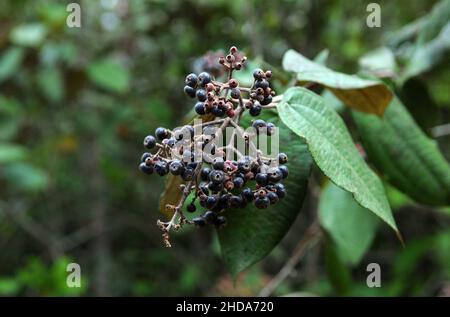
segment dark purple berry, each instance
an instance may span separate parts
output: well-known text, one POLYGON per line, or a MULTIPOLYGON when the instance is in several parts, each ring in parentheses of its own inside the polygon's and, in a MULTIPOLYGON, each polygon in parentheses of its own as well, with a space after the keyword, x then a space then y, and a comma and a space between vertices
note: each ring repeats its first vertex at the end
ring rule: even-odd
POLYGON ((209 175, 211 171, 211 169, 207 167, 205 167, 201 169, 200 176, 203 181, 208 181, 209 179, 209 175))
POLYGON ((253 71, 253 76, 256 80, 260 80, 263 79, 264 74, 263 70, 258 68, 253 71))
POLYGON ((174 160, 170 163, 169 168, 169 170, 171 174, 176 175, 181 175, 184 171, 185 169, 183 163, 178 160, 174 160))
POLYGON ((206 221, 207 223, 214 224, 214 223, 217 218, 217 214, 213 211, 209 210, 204 213, 203 217, 206 221))
POLYGON ((287 178, 289 174, 289 172, 288 167, 284 165, 281 165, 278 167, 282 174, 283 179, 287 178))
POLYGON ((257 175, 256 173, 255 179, 258 184, 262 186, 265 186, 267 184, 268 180, 268 175, 265 173, 258 173, 257 175))
POLYGON ((286 154, 284 153, 279 153, 277 157, 278 157, 278 162, 281 164, 286 164, 288 162, 288 158, 286 154))
POLYGON ((166 163, 161 161, 162 162, 157 162, 154 166, 155 170, 158 175, 163 176, 167 174, 168 172, 168 168, 166 163))
POLYGON ((155 131, 155 136, 161 141, 169 137, 169 132, 166 128, 160 127, 158 127, 155 131))
POLYGON ((203 87, 207 84, 211 82, 212 79, 210 74, 206 72, 203 72, 198 75, 198 82, 201 87, 203 87))
POLYGON ((185 80, 185 84, 193 88, 195 88, 197 84, 198 80, 197 75, 193 73, 187 75, 185 80))
POLYGON ((226 218, 223 216, 218 216, 214 223, 215 226, 217 227, 221 227, 225 225, 226 223, 226 218))
POLYGON ((212 209, 217 203, 217 198, 214 196, 208 196, 205 202, 205 206, 210 209, 212 209))
POLYGON ((215 184, 220 184, 224 182, 225 176, 224 172, 223 172, 219 170, 214 170, 213 172, 212 170, 209 176, 210 181, 215 184))
POLYGON ((184 91, 189 97, 194 98, 196 95, 196 89, 190 86, 185 85, 187 86, 184 87, 184 91))
POLYGON ((156 140, 154 136, 150 135, 146 136, 143 142, 145 148, 146 147, 147 149, 151 149, 155 147, 156 145, 156 140))
POLYGON ((270 191, 268 192, 266 197, 269 199, 270 203, 270 204, 274 204, 278 202, 279 201, 279 197, 278 196, 275 192, 270 191))
POLYGON ((141 162, 145 162, 147 158, 151 158, 152 156, 152 154, 147 152, 145 152, 141 157, 141 162))
POLYGON ((195 105, 194 109, 196 113, 200 115, 204 115, 206 113, 204 103, 202 102, 197 102, 195 105))
POLYGON ((196 91, 196 96, 199 101, 202 102, 206 101, 207 97, 207 93, 204 89, 200 89, 196 91))
POLYGON ((251 108, 250 108, 249 112, 251 116, 256 116, 260 115, 262 108, 260 104, 253 104, 255 105, 251 108))
POLYGON ((237 188, 242 188, 244 185, 244 179, 240 177, 235 177, 233 180, 234 187, 237 188))
POLYGON ((245 188, 242 192, 241 194, 247 202, 249 202, 253 201, 254 197, 254 196, 253 192, 251 188, 245 188))
POLYGON ((192 220, 193 223, 198 226, 201 227, 205 226, 206 222, 204 218, 202 217, 194 217, 192 220))
POLYGON ((239 99, 241 94, 240 91, 240 89, 238 88, 233 88, 235 89, 231 89, 230 96, 235 99, 239 99))
POLYGON ((223 170, 224 168, 224 163, 225 165, 223 158, 219 157, 215 157, 217 158, 214 158, 213 163, 212 165, 215 170, 223 170))
POLYGON ((270 205, 270 201, 268 197, 267 196, 265 197, 260 197, 256 198, 254 203, 256 208, 260 209, 264 209, 266 208, 270 205))
POLYGON ((141 163, 140 163, 139 167, 140 171, 141 171, 146 174, 152 174, 153 172, 153 167, 151 165, 147 165, 147 164, 143 162, 141 163))

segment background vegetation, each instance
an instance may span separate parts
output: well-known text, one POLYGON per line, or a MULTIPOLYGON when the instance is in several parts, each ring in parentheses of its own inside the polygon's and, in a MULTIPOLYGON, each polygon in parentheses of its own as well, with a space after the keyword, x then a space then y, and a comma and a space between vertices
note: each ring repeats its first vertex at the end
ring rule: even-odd
MULTIPOLYGON (((184 75, 205 65, 202 57, 207 51, 226 48, 233 44, 246 52, 249 58, 263 60, 273 66, 273 71, 290 78, 281 68, 282 55, 291 47, 311 59, 325 48, 329 50, 328 66, 349 73, 358 71, 358 58, 387 42, 395 31, 428 13, 437 1, 381 1, 383 27, 370 29, 365 26, 367 1, 229 1, 165 1, 121 0, 79 1, 82 9, 82 28, 66 27, 66 5, 71 1, 13 0, 0 3, 0 295, 131 295, 135 296, 216 295, 258 295, 292 255, 300 239, 317 217, 320 187, 329 186, 322 182, 322 175, 316 171, 310 184, 307 200, 291 229, 278 247, 264 260, 241 274, 235 287, 221 259, 218 240, 213 230, 186 230, 172 235, 174 247, 168 250, 162 246, 160 232, 154 224, 161 215, 158 210, 159 196, 163 189, 162 178, 143 176, 136 168, 143 150, 142 138, 158 126, 177 126, 192 106, 192 102, 182 92, 184 75), (66 288, 66 263, 78 262, 82 267, 83 287, 79 289, 66 288)), ((417 204, 390 185, 386 189, 399 227, 405 237, 406 247, 402 248, 395 236, 386 226, 380 226, 370 250, 356 263, 343 263, 331 246, 325 233, 312 245, 281 283, 272 292, 276 295, 300 294, 335 295, 450 295, 450 212, 442 208, 432 208, 417 204), (377 289, 366 288, 366 264, 377 261, 382 267, 382 287, 377 289)), ((450 80, 447 60, 433 70, 406 82, 401 96, 405 104, 425 133, 435 138, 446 158, 450 158, 449 134, 440 134, 431 128, 449 122, 450 97, 447 90, 450 80)), ((322 192, 339 202, 340 193, 329 190, 322 192)), ((351 116, 343 112, 344 119, 351 122, 351 116)))

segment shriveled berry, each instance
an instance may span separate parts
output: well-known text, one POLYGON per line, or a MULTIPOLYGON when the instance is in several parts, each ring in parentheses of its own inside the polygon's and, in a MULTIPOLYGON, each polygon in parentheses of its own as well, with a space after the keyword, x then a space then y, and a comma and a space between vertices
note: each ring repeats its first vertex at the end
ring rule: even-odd
POLYGON ((194 217, 192 220, 193 223, 198 226, 202 227, 206 225, 206 222, 204 218, 202 217, 194 217))
POLYGON ((161 141, 169 137, 169 132, 166 128, 160 127, 158 127, 155 131, 155 136, 161 141))
POLYGON ((185 84, 193 88, 195 88, 197 84, 198 80, 198 78, 196 74, 192 73, 188 75, 187 75, 185 80, 185 84))
POLYGON ((140 171, 141 171, 146 174, 152 174, 153 172, 153 167, 150 165, 148 165, 143 162, 141 163, 140 163, 139 167, 140 171))
POLYGON ((206 113, 205 108, 205 104, 202 102, 197 102, 194 107, 195 112, 200 115, 204 115, 206 113))
POLYGON ((187 85, 184 87, 184 91, 189 97, 194 98, 196 95, 196 89, 190 86, 187 85))
POLYGON ((235 79, 230 79, 228 82, 229 87, 232 88, 236 88, 238 85, 238 81, 235 79))
POLYGON ((154 136, 150 135, 149 135, 145 137, 143 143, 146 148, 150 149, 154 148, 156 144, 156 140, 154 136))

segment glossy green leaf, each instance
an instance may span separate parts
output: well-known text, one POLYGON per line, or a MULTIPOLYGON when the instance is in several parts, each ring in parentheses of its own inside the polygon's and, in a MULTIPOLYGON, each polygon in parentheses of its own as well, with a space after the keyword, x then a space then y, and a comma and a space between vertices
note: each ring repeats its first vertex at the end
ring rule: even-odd
POLYGON ((418 202, 434 205, 444 205, 450 203, 450 166, 440 152, 435 142, 428 138, 416 124, 401 102, 396 97, 388 108, 383 118, 378 118, 374 116, 353 112, 353 117, 358 129, 362 142, 370 160, 386 178, 392 184, 418 202))
POLYGON ((357 202, 377 215, 397 231, 396 225, 381 182, 377 176, 366 164, 355 146, 347 129, 342 119, 332 108, 325 104, 323 99, 311 91, 301 87, 295 87, 287 90, 282 101, 278 105, 279 116, 285 124, 298 135, 305 140, 314 160, 320 169, 338 186, 352 193, 357 202))
POLYGON ((339 257, 345 262, 353 265, 358 264, 370 246, 374 238, 379 221, 377 217, 368 210, 357 203, 349 193, 330 182, 323 188, 320 198, 318 212, 320 224, 329 234, 336 245, 339 257))
POLYGON ((235 277, 241 271, 265 257, 281 240, 288 231, 301 209, 304 197, 307 191, 307 180, 309 176, 312 163, 310 155, 305 144, 280 121, 278 117, 272 115, 270 118, 264 118, 276 125, 280 130, 280 151, 285 152, 289 158, 288 168, 290 172, 289 176, 284 182, 288 193, 286 197, 267 209, 262 210, 250 205, 244 209, 226 210, 228 225, 218 231, 223 257, 231 274, 235 277))
POLYGON ((285 70, 297 73, 297 80, 304 82, 313 82, 321 84, 327 87, 340 99, 347 105, 360 111, 382 115, 386 108, 392 98, 392 93, 386 85, 378 81, 363 79, 355 75, 350 75, 334 71, 322 65, 316 63, 308 59, 299 53, 293 50, 288 50, 283 57, 283 66, 285 70))
POLYGON ((129 88, 131 80, 129 70, 117 61, 112 59, 107 59, 99 61, 93 63, 88 66, 88 76, 94 83, 103 88, 115 92, 122 93, 126 92, 129 88))

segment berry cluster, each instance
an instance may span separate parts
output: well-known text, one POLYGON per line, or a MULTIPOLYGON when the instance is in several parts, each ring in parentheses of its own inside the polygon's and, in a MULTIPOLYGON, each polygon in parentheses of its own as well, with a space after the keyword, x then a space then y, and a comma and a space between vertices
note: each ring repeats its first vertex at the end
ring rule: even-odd
POLYGON ((245 66, 246 57, 233 46, 225 57, 219 57, 219 63, 229 75, 225 82, 217 81, 210 73, 190 74, 186 77, 184 91, 189 96, 197 99, 194 109, 201 118, 216 118, 211 121, 203 121, 171 130, 161 127, 157 128, 154 135, 146 136, 143 143, 147 149, 157 149, 154 154, 147 152, 142 155, 139 167, 141 171, 147 174, 155 173, 161 176, 169 174, 179 177, 185 182, 179 187, 183 195, 177 205, 166 204, 166 210, 173 213, 172 219, 167 222, 158 221, 158 226, 162 229, 165 245, 170 247, 169 236, 170 229, 178 229, 184 224, 194 224, 202 227, 208 224, 220 227, 226 224, 225 211, 230 208, 243 208, 250 203, 260 209, 267 208, 286 196, 286 190, 281 181, 288 176, 287 155, 281 152, 274 158, 264 157, 253 141, 255 137, 264 134, 272 137, 276 130, 275 125, 260 119, 252 120, 253 133, 245 131, 239 124, 242 115, 246 110, 252 116, 258 116, 264 108, 276 107, 275 94, 268 83, 273 73, 259 69, 253 71, 254 82, 251 87, 241 87, 232 72, 245 66), (186 206, 186 212, 196 212, 196 201, 205 210, 202 215, 189 220, 185 217, 182 209, 188 196, 193 198, 186 206), (233 128, 233 133, 228 146, 220 146, 217 141, 224 140, 224 132, 227 127, 233 128), (235 145, 235 136, 243 139, 245 151, 241 153, 235 145))

